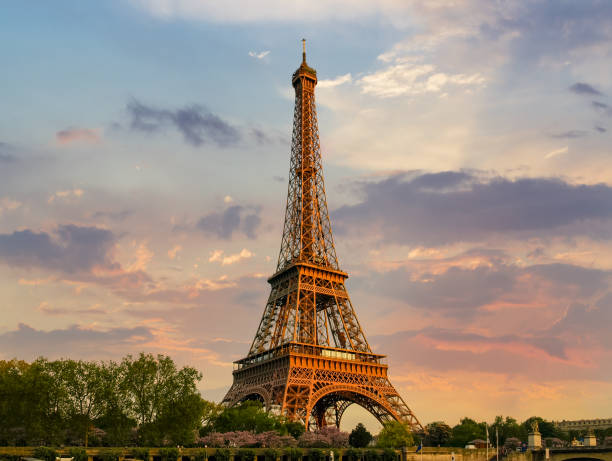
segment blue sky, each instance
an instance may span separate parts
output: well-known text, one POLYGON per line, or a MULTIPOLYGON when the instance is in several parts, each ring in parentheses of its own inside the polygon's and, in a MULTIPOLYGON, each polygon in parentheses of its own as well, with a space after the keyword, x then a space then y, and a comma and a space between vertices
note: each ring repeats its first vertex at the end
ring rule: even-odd
POLYGON ((308 62, 318 71, 317 103, 328 200, 341 266, 352 275, 347 285, 368 339, 378 352, 388 354, 392 379, 420 420, 456 422, 463 415, 492 420, 496 414, 558 418, 608 417, 612 411, 609 324, 612 319, 612 161, 610 157, 612 4, 602 1, 406 1, 236 2, 229 4, 190 0, 136 0, 100 2, 4 2, 0 16, 1 89, 0 134, 0 357, 32 359, 38 355, 108 359, 143 350, 170 355, 203 371, 202 393, 206 398, 219 400, 231 382, 231 362, 246 353, 268 296, 266 278, 274 269, 279 247, 287 186, 293 102, 290 76, 301 61, 301 38, 307 38, 308 62))

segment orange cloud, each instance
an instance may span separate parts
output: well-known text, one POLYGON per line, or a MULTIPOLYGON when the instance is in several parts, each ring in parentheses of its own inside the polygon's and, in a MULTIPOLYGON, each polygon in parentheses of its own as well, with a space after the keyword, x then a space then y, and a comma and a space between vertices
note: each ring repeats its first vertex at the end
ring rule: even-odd
POLYGON ((69 128, 56 132, 56 140, 58 144, 63 145, 67 145, 76 142, 94 143, 98 143, 101 138, 99 130, 95 129, 79 128, 73 127, 75 128, 69 128))

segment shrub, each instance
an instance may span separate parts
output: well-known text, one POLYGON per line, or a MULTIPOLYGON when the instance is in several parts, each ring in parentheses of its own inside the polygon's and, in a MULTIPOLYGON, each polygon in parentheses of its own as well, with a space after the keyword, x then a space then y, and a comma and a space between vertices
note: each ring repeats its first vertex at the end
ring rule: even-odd
POLYGON ((161 461, 177 461, 177 460, 179 456, 179 451, 177 448, 173 447, 165 447, 159 449, 159 453, 160 455, 161 461))
POLYGON ((387 448, 383 450, 381 458, 382 458, 382 461, 396 461, 397 459, 397 454, 395 450, 391 448, 387 448))
POLYGON ((231 452, 229 449, 225 448, 220 448, 216 450, 215 455, 215 460, 218 461, 229 461, 231 456, 231 452))
POLYGON ((265 450, 264 450, 263 454, 264 458, 265 461, 276 461, 279 457, 281 453, 279 450, 273 448, 269 448, 265 450))
POLYGON ((132 450, 132 454, 134 458, 139 460, 148 461, 149 457, 149 448, 137 447, 132 450))
POLYGON ((350 448, 344 451, 344 458, 348 461, 358 461, 361 459, 362 455, 362 450, 356 449, 354 448, 350 448))
POLYGON ((239 449, 236 454, 235 456, 235 460, 238 461, 252 461, 254 460, 256 455, 253 449, 239 449))
POLYGON ((309 461, 324 461, 326 457, 326 455, 322 449, 318 448, 311 448, 308 454, 308 457, 309 461))
POLYGON ((286 450, 285 453, 288 457, 290 461, 301 461, 302 459, 303 453, 301 449, 292 447, 286 450))
POLYGON ((194 457, 194 461, 206 461, 207 459, 207 453, 205 449, 204 449, 196 451, 194 457))
POLYGON ((99 458, 103 461, 118 461, 122 453, 120 450, 110 450, 99 453, 99 458))
POLYGON ((69 452, 69 456, 74 458, 74 460, 72 461, 87 461, 88 457, 85 449, 81 448, 79 448, 73 447, 75 448, 70 448, 69 452))
POLYGON ((366 450, 364 454, 364 461, 382 461, 382 457, 380 452, 376 450, 366 450))
POLYGON ((52 448, 46 447, 37 447, 34 451, 33 457, 46 461, 55 461, 57 456, 57 455, 56 451, 52 448))

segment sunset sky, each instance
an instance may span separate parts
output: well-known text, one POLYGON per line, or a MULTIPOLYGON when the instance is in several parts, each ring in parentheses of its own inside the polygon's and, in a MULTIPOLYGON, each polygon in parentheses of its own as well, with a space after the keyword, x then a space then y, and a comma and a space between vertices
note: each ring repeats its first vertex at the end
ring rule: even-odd
MULTIPOLYGON (((308 63, 318 71, 317 104, 328 203, 341 267, 351 275, 346 284, 364 331, 375 352, 387 354, 391 380, 423 424, 440 419, 455 425, 462 415, 492 421, 496 414, 557 419, 612 417, 612 2, 601 0, 424 0, 250 1, 146 0, 91 2, 58 0, 51 2, 1 2, 0 23, 0 359, 60 358, 113 359, 141 351, 166 354, 203 372, 200 388, 205 398, 219 401, 231 384, 232 361, 246 355, 270 291, 266 279, 276 268, 287 192, 293 100, 290 77, 301 61, 301 38, 307 38, 308 63)), ((374 429, 373 418, 352 410, 343 427, 350 428, 362 417, 374 429)))

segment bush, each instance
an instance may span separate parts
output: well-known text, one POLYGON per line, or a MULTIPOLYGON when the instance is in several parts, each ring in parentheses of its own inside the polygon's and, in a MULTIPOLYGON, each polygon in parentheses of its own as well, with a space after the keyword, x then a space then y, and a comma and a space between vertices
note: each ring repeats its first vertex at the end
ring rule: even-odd
POLYGON ((46 461, 55 461, 57 456, 57 455, 56 451, 52 448, 46 447, 37 447, 34 451, 33 457, 36 458, 46 461))
POLYGON ((301 461, 303 456, 303 453, 301 449, 297 448, 290 448, 285 451, 285 453, 288 457, 290 461, 301 461))
POLYGON ((163 448, 160 448, 159 451, 161 461, 177 461, 177 460, 179 456, 179 451, 177 448, 173 447, 167 447, 163 448))
POLYGON ((79 448, 73 447, 75 448, 70 448, 69 452, 69 456, 74 458, 74 460, 72 461, 87 461, 88 457, 85 449, 81 448, 79 448))
POLYGON ((194 456, 194 461, 206 461, 207 459, 207 453, 205 449, 203 449, 197 451, 194 456))
POLYGON ((364 454, 364 461, 382 461, 382 457, 380 452, 376 450, 366 450, 364 454))
POLYGON ((225 448, 220 448, 218 449, 217 449, 214 456, 216 461, 229 461, 231 456, 231 452, 229 449, 225 448))
POLYGON ((264 458, 265 461, 276 461, 279 457, 281 453, 279 450, 273 448, 269 448, 265 450, 264 450, 263 454, 264 458))
POLYGON ((395 450, 391 448, 387 448, 383 450, 381 458, 382 458, 382 461, 396 461, 397 459, 397 454, 395 450))
POLYGON ((361 459, 362 455, 362 450, 357 449, 353 448, 350 448, 344 451, 344 458, 346 458, 346 461, 358 461, 361 459))
POLYGON ((118 461, 122 453, 120 450, 110 450, 99 453, 99 458, 103 461, 118 461))
POLYGON ((132 455, 133 455, 135 459, 139 460, 148 461, 149 457, 149 449, 147 448, 137 447, 132 450, 132 455))
POLYGON ((235 456, 235 460, 238 461, 252 461, 255 459, 256 455, 253 449, 239 449, 236 454, 235 456))
POLYGON ((322 449, 318 448, 311 448, 308 454, 308 460, 311 461, 325 461, 326 455, 322 449))

